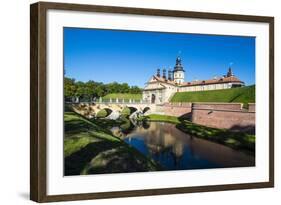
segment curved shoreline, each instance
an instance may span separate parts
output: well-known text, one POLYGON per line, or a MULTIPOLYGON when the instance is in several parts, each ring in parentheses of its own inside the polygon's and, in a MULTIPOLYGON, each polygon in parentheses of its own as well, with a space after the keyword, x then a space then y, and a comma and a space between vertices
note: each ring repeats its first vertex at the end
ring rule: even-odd
POLYGON ((121 139, 111 134, 110 131, 88 120, 82 116, 73 112, 65 112, 64 117, 65 127, 64 148, 65 176, 88 174, 94 174, 115 173, 157 171, 162 169, 156 162, 144 155, 134 148, 129 145, 121 139))
POLYGON ((213 128, 195 124, 185 119, 180 119, 177 117, 165 115, 160 115, 153 114, 146 116, 142 117, 138 120, 156 121, 161 122, 166 122, 175 124, 178 129, 185 133, 190 134, 196 137, 208 140, 219 143, 237 150, 240 150, 250 155, 255 155, 255 135, 251 135, 246 133, 238 132, 234 132, 224 129, 213 128))

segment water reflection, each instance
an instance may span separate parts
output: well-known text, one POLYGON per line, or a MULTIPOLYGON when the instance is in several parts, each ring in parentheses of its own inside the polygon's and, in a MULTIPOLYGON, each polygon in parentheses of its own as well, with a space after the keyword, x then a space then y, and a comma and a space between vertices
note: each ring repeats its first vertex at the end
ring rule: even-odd
POLYGON ((222 145, 205 140, 193 137, 177 129, 174 124, 158 122, 147 122, 144 124, 139 124, 135 127, 130 124, 119 128, 117 127, 112 128, 113 134, 124 139, 124 141, 137 149, 143 154, 152 158, 162 166, 164 170, 173 170, 194 169, 215 168, 255 166, 255 158, 246 154, 222 145))

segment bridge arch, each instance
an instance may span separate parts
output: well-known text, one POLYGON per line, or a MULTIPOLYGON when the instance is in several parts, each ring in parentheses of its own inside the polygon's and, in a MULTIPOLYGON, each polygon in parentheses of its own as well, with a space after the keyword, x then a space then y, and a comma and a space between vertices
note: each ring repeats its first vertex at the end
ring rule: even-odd
POLYGON ((149 107, 145 107, 142 112, 143 112, 143 114, 152 109, 149 107))
POLYGON ((130 109, 130 114, 131 114, 137 111, 138 109, 138 108, 130 106, 127 107, 130 109))

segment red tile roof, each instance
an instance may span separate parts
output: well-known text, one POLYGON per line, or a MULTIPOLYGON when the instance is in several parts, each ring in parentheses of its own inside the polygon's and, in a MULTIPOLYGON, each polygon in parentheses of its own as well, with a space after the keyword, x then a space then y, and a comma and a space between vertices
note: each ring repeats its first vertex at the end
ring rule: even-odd
POLYGON ((244 84, 244 82, 239 79, 238 78, 234 76, 226 77, 222 77, 215 79, 204 80, 200 80, 189 82, 185 82, 181 84, 177 84, 175 81, 171 81, 162 77, 153 76, 153 80, 154 78, 156 81, 165 83, 170 84, 176 86, 184 87, 188 86, 203 85, 215 84, 228 83, 240 83, 244 84))
POLYGON ((162 77, 153 76, 153 80, 154 78, 157 82, 161 82, 174 85, 178 85, 177 84, 175 81, 171 81, 162 77))

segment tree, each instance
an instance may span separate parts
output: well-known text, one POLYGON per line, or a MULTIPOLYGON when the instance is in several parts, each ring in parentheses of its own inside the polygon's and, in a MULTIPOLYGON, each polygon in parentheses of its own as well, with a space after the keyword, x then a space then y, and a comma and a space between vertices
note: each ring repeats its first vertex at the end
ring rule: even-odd
POLYGON ((71 78, 64 77, 64 96, 69 99, 74 100, 72 99, 75 95, 76 91, 77 88, 75 83, 75 79, 71 78))
POLYGON ((123 93, 129 93, 130 92, 130 88, 128 84, 126 83, 124 83, 120 85, 120 92, 123 93))
POLYGON ((130 89, 130 93, 135 94, 139 94, 143 91, 138 87, 136 86, 132 86, 130 89))
POLYGON ((85 87, 83 82, 79 81, 76 83, 77 88, 75 93, 75 97, 79 98, 80 99, 85 93, 85 87))
POLYGON ((80 81, 76 82, 73 78, 64 77, 64 95, 66 99, 71 99, 73 102, 75 98, 81 99, 90 100, 93 98, 99 98, 111 93, 125 93, 138 94, 142 92, 141 88, 137 86, 131 86, 131 87, 126 83, 120 83, 114 82, 106 84, 104 84, 100 82, 96 82, 91 80, 87 82, 84 82, 80 81))

